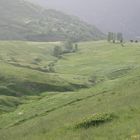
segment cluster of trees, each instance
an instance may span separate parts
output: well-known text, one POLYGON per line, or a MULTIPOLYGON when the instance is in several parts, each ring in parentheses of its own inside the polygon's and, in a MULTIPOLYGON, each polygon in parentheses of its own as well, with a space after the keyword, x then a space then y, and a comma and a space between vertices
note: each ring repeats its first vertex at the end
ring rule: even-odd
POLYGON ((123 34, 121 33, 108 32, 108 41, 110 42, 114 42, 112 43, 118 42, 123 43, 123 34))
POLYGON ((71 40, 68 40, 64 42, 63 45, 64 46, 55 46, 53 52, 53 56, 60 58, 62 54, 76 52, 78 51, 78 44, 74 44, 71 40))
POLYGON ((130 40, 131 43, 135 43, 133 42, 137 43, 140 41, 137 40, 130 40))

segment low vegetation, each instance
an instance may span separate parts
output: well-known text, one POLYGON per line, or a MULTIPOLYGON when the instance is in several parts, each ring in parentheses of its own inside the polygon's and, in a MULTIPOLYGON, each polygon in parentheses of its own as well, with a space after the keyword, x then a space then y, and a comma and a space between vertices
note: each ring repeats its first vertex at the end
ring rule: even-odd
POLYGON ((94 126, 96 127, 100 125, 108 122, 114 119, 112 118, 114 117, 113 114, 103 113, 99 113, 101 114, 94 114, 87 118, 86 118, 80 122, 76 124, 76 126, 74 127, 79 128, 88 128, 94 126))
POLYGON ((105 41, 82 42, 77 44, 78 46, 78 50, 74 52, 65 53, 58 57, 54 56, 53 51, 55 46, 63 46, 61 42, 50 42, 46 43, 17 41, 1 41, 0 44, 0 120, 0 140, 71 140, 119 140, 139 139, 140 131, 139 123, 140 113, 140 100, 139 102, 140 94, 140 65, 139 61, 140 53, 140 43, 124 43, 125 47, 122 47, 121 43, 112 43, 105 41), (50 71, 42 71, 39 69, 48 68, 53 69, 50 71))

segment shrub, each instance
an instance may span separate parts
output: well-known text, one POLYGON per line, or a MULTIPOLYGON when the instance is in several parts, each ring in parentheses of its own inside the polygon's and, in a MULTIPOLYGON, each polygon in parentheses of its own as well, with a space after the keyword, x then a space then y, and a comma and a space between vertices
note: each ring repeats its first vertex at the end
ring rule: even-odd
POLYGON ((53 52, 53 56, 60 58, 59 57, 61 56, 62 52, 62 48, 59 46, 55 46, 53 52))
POLYGON ((75 125, 75 128, 88 128, 94 126, 98 126, 107 122, 111 121, 113 119, 114 115, 113 114, 103 113, 98 113, 100 114, 95 114, 87 118, 86 118, 83 120, 79 122, 75 125))
POLYGON ((32 62, 32 64, 38 65, 42 60, 40 59, 42 58, 35 58, 32 62))
POLYGON ((68 40, 64 42, 64 46, 66 50, 70 52, 73 51, 73 42, 70 40, 68 40))

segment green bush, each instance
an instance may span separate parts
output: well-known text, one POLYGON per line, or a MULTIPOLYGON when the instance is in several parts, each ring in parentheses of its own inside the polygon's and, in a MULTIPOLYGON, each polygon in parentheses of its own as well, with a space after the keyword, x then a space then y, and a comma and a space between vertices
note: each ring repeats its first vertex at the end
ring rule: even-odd
POLYGON ((98 114, 94 114, 89 117, 84 119, 76 124, 75 127, 76 128, 88 128, 94 126, 98 126, 112 120, 114 117, 114 115, 112 114, 104 113, 100 113, 98 114))

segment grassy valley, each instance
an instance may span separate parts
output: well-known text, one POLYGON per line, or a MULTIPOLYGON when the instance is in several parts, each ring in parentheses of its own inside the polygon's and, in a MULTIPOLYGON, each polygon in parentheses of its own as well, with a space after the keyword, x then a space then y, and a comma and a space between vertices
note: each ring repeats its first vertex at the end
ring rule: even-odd
POLYGON ((12 42, 5 41, 1 41, 0 44, 1 53, 0 54, 0 84, 1 82, 0 90, 1 100, 2 104, 4 101, 4 107, 3 109, 3 104, 1 110, 3 110, 2 112, 7 110, 7 107, 6 110, 5 110, 5 106, 8 107, 6 106, 12 107, 6 103, 6 99, 12 103, 16 102, 14 107, 16 107, 16 103, 20 103, 15 100, 15 99, 19 98, 21 99, 26 95, 34 96, 38 95, 42 92, 47 90, 48 91, 72 91, 75 89, 82 87, 86 87, 85 83, 89 83, 86 77, 82 76, 77 76, 77 79, 75 79, 75 75, 70 74, 72 75, 66 74, 64 78, 63 74, 54 73, 49 70, 49 65, 58 60, 52 54, 53 46, 57 45, 55 44, 60 44, 59 42, 53 43, 40 43, 16 41, 10 41, 12 42), (13 101, 13 96, 16 97, 13 101), (83 78, 83 81, 79 80, 83 78), (5 95, 6 96, 5 101, 4 99, 5 95))
POLYGON ((61 42, 35 42, 13 41, 1 41, 0 44, 0 101, 0 140, 68 140, 70 139, 75 140, 138 140, 140 137, 140 129, 139 125, 140 111, 139 109, 140 105, 139 98, 140 86, 140 66, 139 62, 140 54, 140 43, 125 43, 123 47, 120 43, 115 44, 104 41, 82 42, 78 44, 78 51, 65 54, 60 58, 54 57, 52 53, 54 46, 61 45, 61 42), (49 66, 53 63, 54 71, 50 71, 49 66))

